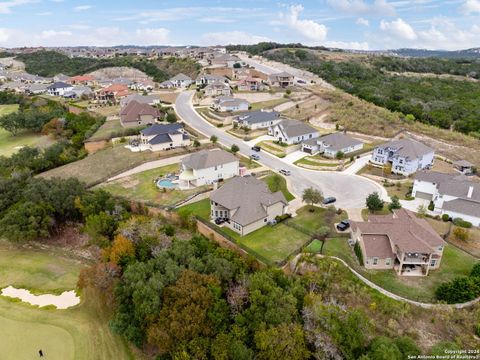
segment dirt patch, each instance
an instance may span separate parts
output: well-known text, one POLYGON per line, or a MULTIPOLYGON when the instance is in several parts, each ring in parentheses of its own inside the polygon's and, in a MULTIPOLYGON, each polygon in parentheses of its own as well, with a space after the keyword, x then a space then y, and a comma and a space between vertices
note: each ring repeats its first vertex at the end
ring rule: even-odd
POLYGON ((140 182, 138 179, 134 179, 129 177, 124 177, 114 182, 126 189, 134 188, 136 186, 140 184, 140 182))
POLYGON ((140 70, 129 67, 109 67, 94 71, 89 74, 97 78, 101 78, 114 79, 120 77, 125 78, 132 80, 138 80, 149 79, 150 77, 146 74, 140 70))

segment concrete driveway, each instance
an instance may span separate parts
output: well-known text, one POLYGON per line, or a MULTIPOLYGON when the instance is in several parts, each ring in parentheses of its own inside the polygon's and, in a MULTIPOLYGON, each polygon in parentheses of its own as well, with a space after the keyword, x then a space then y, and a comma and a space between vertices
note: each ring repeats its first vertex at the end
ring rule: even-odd
POLYGON ((355 174, 359 171, 366 165, 367 165, 371 157, 371 153, 363 156, 358 159, 356 159, 354 163, 350 166, 342 171, 342 173, 347 174, 355 174))
MULTIPOLYGON (((274 156, 265 152, 261 152, 259 163, 272 170, 285 169, 292 171, 289 179, 292 186, 289 190, 294 193, 297 197, 301 197, 304 189, 311 187, 319 189, 326 196, 333 196, 337 198, 336 206, 342 208, 361 208, 365 206, 365 200, 368 195, 373 192, 378 192, 382 195, 386 193, 385 189, 373 181, 357 175, 326 171, 322 172, 303 169, 291 164, 289 164, 274 156)), ((208 137, 212 135, 217 136, 219 143, 228 148, 235 144, 238 146, 242 155, 247 156, 251 154, 251 146, 243 141, 234 137, 210 124, 199 115, 194 109, 191 102, 194 91, 184 91, 176 98, 176 109, 179 117, 193 128, 208 137)))

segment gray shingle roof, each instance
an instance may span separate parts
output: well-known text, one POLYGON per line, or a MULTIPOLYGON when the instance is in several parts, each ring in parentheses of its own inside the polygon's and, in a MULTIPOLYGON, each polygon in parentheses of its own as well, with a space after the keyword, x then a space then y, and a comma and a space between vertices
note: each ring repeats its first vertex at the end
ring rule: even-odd
POLYGON ((437 185, 438 191, 441 195, 448 195, 466 199, 470 188, 473 187, 472 197, 469 199, 480 202, 480 183, 469 181, 467 177, 463 175, 448 174, 436 172, 432 172, 420 171, 415 177, 416 180, 424 181, 433 183, 437 185))
POLYGON ((480 203, 476 201, 472 201, 460 198, 449 201, 444 202, 442 207, 444 210, 456 212, 462 214, 469 215, 475 217, 480 217, 480 203))
POLYGON ((72 85, 62 82, 56 82, 47 87, 49 88, 47 89, 55 89, 64 88, 68 88, 72 87, 72 85))
POLYGON ((287 119, 283 119, 279 124, 284 130, 284 131, 288 137, 295 137, 316 132, 317 132, 317 130, 311 126, 303 122, 297 120, 287 119))
POLYGON ((258 110, 256 111, 252 111, 243 113, 237 116, 236 119, 251 124, 261 123, 264 122, 278 119, 280 117, 280 113, 279 113, 275 111, 262 111, 258 110))
POLYGON ((183 125, 179 123, 174 123, 172 124, 154 124, 140 131, 140 133, 146 136, 155 135, 166 134, 171 133, 175 133, 179 130, 183 128, 183 125))
POLYGON ((348 147, 352 147, 363 143, 356 139, 354 139, 347 135, 340 132, 325 135, 317 139, 318 142, 322 142, 327 145, 330 150, 337 151, 344 149, 348 147))
POLYGON ((213 192, 210 196, 211 200, 230 210, 236 210, 231 220, 243 226, 253 223, 266 217, 267 213, 265 208, 280 202, 287 206, 288 203, 281 191, 273 193, 269 190, 266 183, 253 177, 236 177, 226 182, 222 187, 213 192))
POLYGON ((230 153, 226 151, 218 149, 213 150, 202 150, 185 157, 182 161, 183 165, 189 168, 196 169, 203 169, 212 167, 237 161, 239 161, 237 157, 230 153))
POLYGON ((473 167, 474 165, 468 161, 466 160, 458 160, 453 163, 453 165, 461 167, 473 167))
POLYGON ((186 75, 182 73, 179 73, 170 79, 170 81, 191 81, 192 79, 186 75))
POLYGON ((411 139, 402 139, 400 140, 394 140, 383 144, 378 146, 378 148, 386 149, 387 148, 393 149, 395 153, 394 156, 399 156, 404 157, 410 160, 416 159, 430 153, 434 151, 433 149, 415 140, 411 139))

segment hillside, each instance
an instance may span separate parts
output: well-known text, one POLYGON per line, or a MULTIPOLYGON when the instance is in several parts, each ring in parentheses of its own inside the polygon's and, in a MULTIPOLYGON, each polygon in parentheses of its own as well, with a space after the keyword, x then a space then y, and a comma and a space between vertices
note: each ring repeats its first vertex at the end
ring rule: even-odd
POLYGON ((125 56, 108 59, 99 59, 80 57, 72 58, 54 51, 40 51, 32 53, 18 55, 16 59, 22 61, 25 65, 25 70, 29 73, 49 77, 62 73, 66 75, 73 76, 93 72, 100 69, 115 67, 130 67, 136 69, 145 73, 155 81, 160 82, 165 80, 179 72, 192 73, 196 66, 196 62, 191 59, 178 59, 153 61, 133 56, 125 56))

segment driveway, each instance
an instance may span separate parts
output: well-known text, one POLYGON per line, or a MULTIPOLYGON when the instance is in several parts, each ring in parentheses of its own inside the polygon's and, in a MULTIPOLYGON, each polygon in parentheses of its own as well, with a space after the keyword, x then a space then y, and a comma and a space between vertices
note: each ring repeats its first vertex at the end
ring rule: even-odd
MULTIPOLYGON (((326 171, 324 172, 313 171, 306 169, 302 169, 294 165, 287 163, 276 157, 265 152, 261 152, 259 163, 271 169, 286 169, 291 171, 290 181, 292 185, 290 191, 294 193, 297 197, 301 197, 301 195, 306 188, 311 187, 317 188, 323 192, 324 196, 333 196, 337 198, 336 206, 343 208, 360 208, 365 206, 365 200, 368 194, 376 191, 382 194, 387 192, 379 184, 357 175, 326 171)), ((242 155, 247 156, 251 155, 251 146, 239 139, 217 128, 206 121, 194 110, 191 100, 194 93, 193 91, 184 91, 176 98, 176 109, 179 117, 193 128, 208 137, 212 135, 217 136, 219 143, 228 148, 235 144, 238 146, 242 155)))
POLYGON ((363 168, 369 161, 371 157, 371 153, 367 155, 363 156, 358 159, 355 160, 354 164, 353 164, 344 170, 343 169, 342 173, 347 174, 355 174, 363 168))

